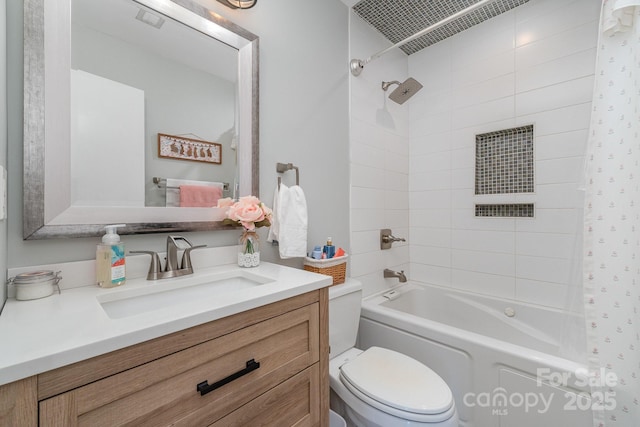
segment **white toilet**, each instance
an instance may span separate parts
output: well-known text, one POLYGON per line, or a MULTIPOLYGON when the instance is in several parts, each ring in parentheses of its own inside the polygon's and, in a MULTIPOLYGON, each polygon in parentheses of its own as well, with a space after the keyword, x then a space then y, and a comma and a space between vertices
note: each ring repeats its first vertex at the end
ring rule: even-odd
POLYGON ((416 426, 435 427, 458 427, 458 418, 451 390, 442 378, 425 365, 412 358, 398 352, 378 347, 372 347, 364 351, 355 348, 362 296, 362 284, 350 278, 346 283, 329 288, 329 313, 330 359, 329 369, 331 390, 331 408, 346 419, 348 426, 367 427, 412 427, 416 426))

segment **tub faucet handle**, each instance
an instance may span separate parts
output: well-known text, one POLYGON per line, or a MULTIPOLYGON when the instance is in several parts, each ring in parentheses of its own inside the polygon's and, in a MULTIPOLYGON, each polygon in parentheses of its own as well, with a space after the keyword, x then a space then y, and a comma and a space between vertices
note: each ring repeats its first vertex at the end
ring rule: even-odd
POLYGON ((392 235, 391 229, 380 229, 380 247, 382 250, 391 248, 393 242, 404 242, 407 240, 404 238, 398 238, 392 235))
POLYGON ((404 238, 396 238, 395 236, 391 235, 386 235, 382 237, 385 242, 404 242, 407 240, 404 238))

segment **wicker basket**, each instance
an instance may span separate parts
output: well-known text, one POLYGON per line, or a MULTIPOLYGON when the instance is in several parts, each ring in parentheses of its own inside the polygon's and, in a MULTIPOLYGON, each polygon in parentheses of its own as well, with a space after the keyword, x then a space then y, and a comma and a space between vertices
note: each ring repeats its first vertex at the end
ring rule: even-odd
POLYGON ((322 259, 320 260, 306 257, 304 261, 304 269, 316 273, 332 276, 333 278, 333 285, 341 284, 345 282, 346 274, 346 262, 348 257, 347 253, 341 257, 329 259, 322 259))

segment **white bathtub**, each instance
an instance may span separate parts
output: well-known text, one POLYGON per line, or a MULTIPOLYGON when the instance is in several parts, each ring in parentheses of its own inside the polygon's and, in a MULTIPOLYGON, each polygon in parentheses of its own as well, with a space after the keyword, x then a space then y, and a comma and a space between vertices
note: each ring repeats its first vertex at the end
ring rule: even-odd
POLYGON ((460 417, 461 426, 487 427, 592 426, 591 401, 589 397, 589 381, 586 377, 587 368, 585 364, 559 357, 565 316, 558 311, 502 301, 420 284, 411 283, 395 288, 392 294, 378 294, 363 300, 359 334, 359 347, 365 349, 374 345, 395 349, 413 357, 431 367, 449 384, 453 392, 460 417))

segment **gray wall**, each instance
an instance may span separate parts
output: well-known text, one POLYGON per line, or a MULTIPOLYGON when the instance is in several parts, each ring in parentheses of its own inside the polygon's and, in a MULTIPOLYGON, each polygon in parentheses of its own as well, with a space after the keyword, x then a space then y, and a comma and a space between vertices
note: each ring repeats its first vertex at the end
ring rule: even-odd
MULTIPOLYGON (((349 250, 348 171, 348 8, 338 0, 300 0, 294 4, 285 0, 261 1, 255 8, 244 11, 232 11, 214 0, 199 0, 204 6, 260 36, 260 197, 270 206, 278 174, 275 169, 277 162, 292 162, 301 168, 301 185, 305 191, 309 212, 309 245, 318 244, 331 235, 335 244, 349 250)), ((22 1, 7 1, 8 93, 9 230, 7 239, 2 239, 2 252, 7 240, 11 251, 0 257, 0 262, 12 267, 93 259, 98 238, 22 241, 22 1)), ((220 246, 236 244, 239 231, 184 233, 193 243, 220 246)), ((166 235, 127 236, 123 238, 128 250, 144 249, 163 250, 166 235)), ((264 260, 280 262, 276 250, 263 241, 262 256, 264 260)), ((294 266, 302 266, 301 259, 286 262, 294 266)), ((290 184, 291 175, 283 177, 290 184)), ((4 146, 0 141, 0 157, 4 146)))

